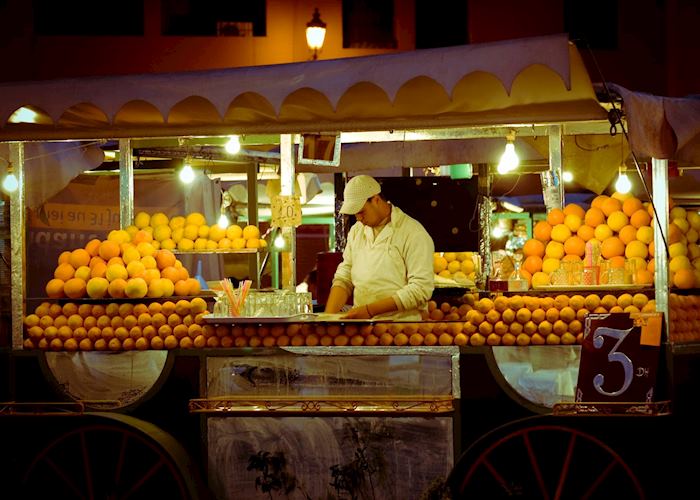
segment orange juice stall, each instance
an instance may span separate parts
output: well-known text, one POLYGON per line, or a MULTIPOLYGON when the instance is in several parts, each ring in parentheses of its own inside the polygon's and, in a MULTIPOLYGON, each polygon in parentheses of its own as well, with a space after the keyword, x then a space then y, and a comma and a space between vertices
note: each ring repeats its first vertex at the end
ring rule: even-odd
MULTIPOLYGON (((177 498, 263 498, 279 493, 295 498, 417 498, 528 496, 657 496, 674 487, 661 480, 683 460, 663 460, 678 439, 699 439, 687 426, 695 412, 693 374, 697 367, 698 276, 700 218, 690 205, 669 200, 669 159, 687 167, 698 161, 686 114, 696 104, 646 96, 612 85, 598 98, 576 47, 563 35, 389 55, 201 72, 3 84, 0 93, 0 154, 10 162, 20 188, 9 194, 11 315, 6 320, 2 366, 7 375, 0 394, 0 427, 9 443, 0 459, 5 482, 28 494, 132 495, 177 498), (363 171, 378 176, 397 198, 411 190, 405 206, 435 232, 435 290, 421 321, 349 320, 311 312, 308 293, 296 292, 298 261, 304 253, 305 191, 298 174, 333 174, 338 194, 347 178, 363 171), (228 169, 248 181, 245 218, 218 222, 236 204, 224 196, 222 176, 228 169), (259 218, 257 182, 270 164, 278 181, 269 221, 259 218), (534 179, 536 200, 528 215, 514 217, 496 209, 534 179), (637 173, 634 196, 607 189, 621 169, 620 157, 637 173), (507 218, 524 222, 503 247, 491 230, 507 218), (521 153, 521 167, 503 170, 496 164, 506 142, 521 153), (451 180, 440 175, 441 166, 471 163, 474 177, 451 180), (174 178, 183 164, 192 164, 194 183, 183 189, 174 178), (265 270, 271 262, 281 270, 278 286, 264 286, 265 270), (564 171, 574 171, 579 188, 575 195, 564 188, 564 171), (234 262, 246 275, 235 288, 227 278, 234 262), (233 135, 242 143, 238 154, 224 151, 233 135), (450 239, 472 232, 469 245, 450 239), (112 178, 82 172, 114 170, 112 178), (271 245, 278 235, 284 243, 280 250, 271 245), (401 173, 384 178, 386 167, 401 173)), ((335 251, 342 251, 347 224, 335 207, 335 251)))

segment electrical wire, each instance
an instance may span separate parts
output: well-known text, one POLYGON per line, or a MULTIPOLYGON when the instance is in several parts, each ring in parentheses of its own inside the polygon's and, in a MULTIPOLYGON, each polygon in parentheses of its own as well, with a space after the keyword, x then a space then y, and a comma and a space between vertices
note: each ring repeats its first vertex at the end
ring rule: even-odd
POLYGON ((625 139, 630 147, 630 152, 638 175, 644 188, 645 192, 649 199, 654 213, 656 222, 659 226, 661 237, 668 256, 669 253, 669 246, 664 231, 660 224, 657 209, 650 190, 642 172, 636 155, 631 147, 628 132, 622 120, 623 113, 622 109, 618 109, 615 104, 612 93, 609 88, 606 80, 598 64, 598 62, 587 41, 583 40, 599 75, 606 95, 610 102, 612 108, 608 115, 608 118, 611 124, 611 135, 615 135, 616 125, 619 125, 625 139))

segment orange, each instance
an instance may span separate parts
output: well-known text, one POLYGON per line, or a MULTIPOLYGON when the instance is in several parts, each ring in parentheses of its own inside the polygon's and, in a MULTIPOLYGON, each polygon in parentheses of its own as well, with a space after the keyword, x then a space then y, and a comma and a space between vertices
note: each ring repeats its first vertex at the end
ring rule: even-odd
POLYGON ((585 213, 584 220, 585 224, 594 228, 600 224, 605 223, 605 215, 601 209, 597 207, 592 207, 585 213))
POLYGON ((98 250, 99 256, 106 261, 109 261, 111 258, 120 256, 120 248, 118 243, 114 241, 109 240, 102 241, 98 250))
POLYGON ((622 204, 622 211, 630 218, 635 212, 639 210, 643 210, 643 206, 642 201, 635 197, 630 197, 625 200, 622 204))
POLYGON ((625 265, 625 258, 622 256, 612 256, 608 261, 611 268, 623 268, 625 265))
POLYGON ((646 269, 641 269, 636 272, 634 279, 634 284, 644 285, 653 284, 654 280, 654 273, 646 269))
POLYGON ((558 224, 553 227, 551 235, 552 240, 562 243, 570 237, 572 233, 570 228, 566 225, 562 223, 563 224, 558 224))
POLYGON ((564 207, 563 212, 566 215, 577 215, 581 219, 583 219, 585 215, 585 211, 580 205, 573 203, 569 203, 564 207))
POLYGON ((629 259, 633 258, 637 258, 646 259, 648 255, 648 246, 642 242, 638 240, 634 240, 626 245, 625 250, 625 256, 629 259))
POLYGON ((632 241, 636 240, 637 228, 630 224, 620 228, 618 236, 622 242, 626 245, 632 241))
POLYGON ((57 266, 54 272, 54 278, 60 279, 64 281, 68 281, 70 279, 74 277, 75 272, 75 268, 69 263, 62 263, 57 266))
POLYGON ((108 290, 108 296, 115 298, 121 298, 125 297, 126 280, 122 278, 117 278, 109 283, 108 290))
POLYGON ((651 223, 651 217, 645 209, 639 209, 633 213, 630 217, 630 224, 637 228, 644 226, 649 226, 651 223))
POLYGON ((552 258, 561 259, 565 255, 563 243, 555 241, 550 241, 545 248, 545 256, 552 258))
POLYGON ((582 217, 576 214, 567 214, 564 223, 572 232, 576 232, 583 224, 582 217))
POLYGON ((523 246, 523 254, 527 257, 532 256, 543 257, 545 253, 545 244, 541 240, 537 239, 528 239, 523 246))
POLYGON ((153 238, 151 233, 147 231, 143 230, 139 230, 132 236, 131 242, 135 245, 145 242, 149 243, 153 241, 153 238))
POLYGON ((156 252, 155 257, 158 269, 162 270, 168 267, 174 266, 176 259, 175 255, 169 250, 165 249, 161 249, 156 252))
POLYGON ((84 248, 80 248, 72 251, 70 256, 69 261, 72 267, 76 269, 82 266, 88 266, 90 262, 92 256, 84 248))
POLYGON ((64 285, 65 283, 62 279, 55 278, 49 281, 46 285, 45 289, 46 293, 49 298, 61 298, 65 296, 64 291, 64 285))
POLYGON ((86 291, 88 296, 92 298, 104 298, 107 294, 109 283, 105 278, 101 277, 94 277, 89 280, 86 285, 86 291))
POLYGON ((552 226, 556 226, 558 224, 563 224, 565 219, 565 215, 563 211, 558 208, 553 208, 547 215, 546 219, 548 223, 552 226))
POLYGON ((99 248, 101 244, 101 240, 100 240, 96 238, 91 240, 86 244, 85 249, 91 257, 93 257, 98 256, 99 248))
POLYGON ((595 232, 593 227, 584 224, 579 227, 576 234, 585 242, 595 237, 595 232))
POLYGON ((600 195, 596 197, 591 201, 591 207, 599 208, 599 210, 602 206, 603 202, 607 200, 610 197, 606 195, 600 195))
POLYGON ((684 268, 681 268, 676 271, 673 276, 673 285, 681 289, 686 289, 693 288, 695 281, 695 275, 693 270, 684 268))
POLYGON ((618 232, 625 226, 629 223, 629 218, 620 209, 609 214, 607 218, 607 224, 614 232, 618 232))
POLYGON ((64 292, 67 297, 76 299, 84 297, 86 293, 86 283, 84 280, 77 278, 72 278, 65 282, 64 288, 64 292))
POLYGON ((533 232, 534 238, 542 242, 547 242, 550 240, 551 236, 552 227, 547 221, 541 220, 534 225, 533 232))
POLYGON ((570 236, 564 243, 564 248, 565 254, 570 255, 576 255, 580 257, 584 256, 585 250, 585 241, 578 236, 570 236))
POLYGON ((57 264, 59 265, 65 263, 69 263, 69 260, 71 255, 71 251, 64 251, 59 255, 57 264))
POLYGON ((620 255, 624 255, 625 251, 625 245, 618 237, 612 236, 602 241, 601 246, 601 254, 604 258, 609 259, 612 257, 620 255))
POLYGON ((600 208, 607 218, 611 214, 616 211, 622 211, 622 203, 616 198, 609 197, 601 203, 600 208))

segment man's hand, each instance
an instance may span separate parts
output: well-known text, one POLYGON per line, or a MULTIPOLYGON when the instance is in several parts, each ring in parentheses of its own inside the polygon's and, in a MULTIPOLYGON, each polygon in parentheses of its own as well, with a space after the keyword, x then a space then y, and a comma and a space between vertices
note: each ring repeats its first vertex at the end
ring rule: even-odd
POLYGON ((367 305, 358 306, 353 308, 344 316, 341 318, 348 319, 369 319, 373 316, 370 315, 369 309, 367 305))

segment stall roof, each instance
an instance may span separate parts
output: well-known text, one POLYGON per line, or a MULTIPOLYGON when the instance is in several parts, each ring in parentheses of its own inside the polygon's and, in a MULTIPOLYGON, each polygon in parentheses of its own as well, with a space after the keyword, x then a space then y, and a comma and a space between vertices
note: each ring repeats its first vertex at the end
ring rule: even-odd
POLYGON ((606 119, 577 48, 563 34, 549 36, 374 56, 205 71, 55 80, 0 84, 0 141, 163 137, 241 134, 385 130, 557 123, 606 119), (22 108, 36 112, 32 123, 17 122, 22 108))

